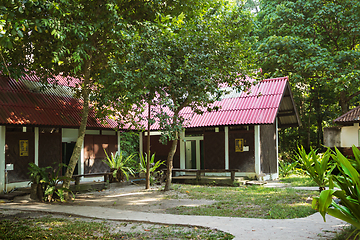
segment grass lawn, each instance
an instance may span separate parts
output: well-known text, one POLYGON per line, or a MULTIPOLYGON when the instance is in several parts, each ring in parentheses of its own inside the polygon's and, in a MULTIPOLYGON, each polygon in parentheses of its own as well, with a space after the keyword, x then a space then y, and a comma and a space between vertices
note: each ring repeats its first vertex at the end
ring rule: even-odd
POLYGON ((266 219, 285 219, 306 217, 316 212, 311 207, 312 197, 318 195, 318 191, 301 191, 288 188, 268 188, 260 186, 254 186, 230 187, 187 185, 173 185, 174 188, 184 194, 187 194, 190 199, 201 199, 216 200, 217 202, 211 205, 205 205, 197 207, 187 207, 183 206, 174 208, 167 210, 167 213, 175 214, 188 215, 223 216, 230 217, 259 218, 266 219))
POLYGON ((281 178, 280 181, 280 182, 285 183, 290 183, 292 187, 316 187, 317 185, 309 176, 303 175, 289 175, 291 176, 281 178))
POLYGON ((9 220, 0 220, 0 239, 68 239, 154 239, 233 239, 235 236, 219 231, 193 227, 186 227, 159 225, 155 225, 138 223, 129 223, 110 221, 80 220, 76 218, 73 219, 65 218, 39 217, 41 218, 21 218, 9 220), (128 231, 120 231, 124 227, 128 227, 128 231))

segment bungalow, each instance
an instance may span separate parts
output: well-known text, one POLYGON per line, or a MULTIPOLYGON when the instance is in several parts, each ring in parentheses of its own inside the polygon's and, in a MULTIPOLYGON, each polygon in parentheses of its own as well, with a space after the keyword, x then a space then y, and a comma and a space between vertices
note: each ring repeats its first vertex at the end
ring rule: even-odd
MULTIPOLYGON (((55 77, 59 84, 54 88, 50 88, 40 91, 43 86, 37 77, 25 75, 22 79, 17 81, 4 76, 0 76, 0 149, 4 149, 0 153, 0 191, 26 186, 29 182, 28 163, 34 163, 41 167, 52 165, 56 167, 60 163, 68 163, 77 139, 81 118, 82 105, 80 100, 73 98, 76 79, 67 79, 60 76, 55 77)), ((117 124, 109 119, 104 123, 97 119, 91 110, 87 123, 87 128, 80 159, 74 174, 104 172, 108 168, 102 161, 105 157, 103 149, 114 153, 119 147, 119 132, 113 131, 117 124)))
MULTIPOLYGON (((301 125, 287 77, 264 80, 251 88, 249 92, 232 92, 213 104, 221 108, 217 111, 206 112, 201 115, 194 113, 188 108, 181 111, 180 115, 187 119, 185 131, 181 133, 173 163, 174 168, 187 169, 238 169, 236 176, 243 176, 253 178, 264 176, 264 180, 278 178, 278 128, 283 128, 301 125)), ((166 160, 171 144, 163 145, 159 142, 160 136, 158 125, 154 124, 150 127, 152 131, 150 135, 151 152, 156 152, 156 160, 166 160)), ((144 133, 140 133, 140 153, 144 150, 147 140, 144 133)), ((215 173, 206 173, 210 175, 215 173)))
POLYGON ((360 147, 360 130, 359 126, 360 120, 360 105, 332 121, 339 126, 337 126, 324 128, 324 145, 328 147, 337 147, 343 154, 351 156, 353 155, 351 147, 354 145, 357 147, 360 147))

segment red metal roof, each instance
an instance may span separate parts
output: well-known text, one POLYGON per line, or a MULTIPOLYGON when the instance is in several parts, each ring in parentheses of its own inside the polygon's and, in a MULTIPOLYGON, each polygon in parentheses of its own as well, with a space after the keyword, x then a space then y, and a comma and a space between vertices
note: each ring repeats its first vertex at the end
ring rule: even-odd
MULTIPOLYGON (((29 76, 27 75, 20 80, 15 80, 0 76, 0 124, 12 124, 23 125, 46 126, 69 127, 79 127, 81 121, 82 101, 72 97, 68 86, 75 87, 79 80, 72 78, 67 79, 61 76, 55 77, 64 88, 59 87, 48 89, 44 92, 38 92, 36 83, 40 80, 35 76, 29 76)), ((100 120, 96 118, 94 111, 90 111, 87 124, 87 128, 115 128, 118 124, 108 118, 105 125, 100 120)))
MULTIPOLYGON (((179 114, 186 119, 185 126, 187 128, 220 126, 241 125, 273 124, 277 115, 278 115, 280 106, 284 98, 285 89, 290 93, 284 105, 289 105, 290 109, 284 109, 284 112, 289 110, 293 112, 291 125, 300 125, 296 109, 292 100, 291 92, 288 85, 288 77, 280 77, 282 78, 267 79, 252 87, 249 91, 240 93, 235 97, 226 98, 226 96, 220 101, 215 102, 210 106, 217 106, 221 108, 218 111, 206 112, 200 115, 193 112, 190 107, 184 108, 179 114)), ((160 127, 158 123, 154 123, 151 127, 151 130, 158 130, 160 127)), ((167 112, 170 116, 171 114, 166 107, 161 110, 167 112)), ((146 121, 142 121, 143 126, 146 126, 146 121)), ((237 94, 230 94, 231 97, 237 94)))

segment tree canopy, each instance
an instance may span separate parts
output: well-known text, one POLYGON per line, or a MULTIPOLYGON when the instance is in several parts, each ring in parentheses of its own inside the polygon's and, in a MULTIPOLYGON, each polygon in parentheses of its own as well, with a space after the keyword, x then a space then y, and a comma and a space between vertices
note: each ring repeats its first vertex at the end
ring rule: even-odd
POLYGON ((322 140, 322 128, 326 122, 330 122, 339 112, 346 113, 353 102, 358 100, 357 96, 360 94, 360 88, 358 79, 360 75, 359 56, 360 30, 356 24, 360 19, 360 2, 352 0, 337 1, 307 0, 276 1, 262 0, 260 7, 260 11, 257 15, 257 25, 254 31, 259 40, 256 46, 260 59, 260 64, 264 72, 272 77, 288 75, 290 77, 297 104, 299 104, 304 127, 298 135, 308 137, 304 145, 309 146, 310 142, 310 135, 313 131, 317 133, 315 144, 320 147, 322 140))
POLYGON ((169 16, 159 15, 155 22, 143 22, 140 28, 129 37, 125 46, 114 61, 112 77, 104 78, 101 82, 102 86, 98 100, 99 108, 103 105, 106 113, 110 110, 122 113, 121 117, 128 116, 127 112, 122 112, 127 105, 131 109, 140 109, 145 103, 170 110, 166 111, 158 110, 152 112, 151 120, 159 123, 165 141, 173 141, 167 164, 171 167, 173 155, 176 149, 178 134, 184 127, 184 119, 178 115, 183 108, 188 107, 197 112, 206 111, 209 104, 219 99, 223 91, 219 87, 225 84, 230 87, 241 89, 249 85, 245 76, 253 76, 256 70, 254 63, 255 54, 251 49, 248 34, 252 26, 252 21, 250 13, 239 7, 213 1, 199 14, 189 18, 183 13, 173 17, 169 16))

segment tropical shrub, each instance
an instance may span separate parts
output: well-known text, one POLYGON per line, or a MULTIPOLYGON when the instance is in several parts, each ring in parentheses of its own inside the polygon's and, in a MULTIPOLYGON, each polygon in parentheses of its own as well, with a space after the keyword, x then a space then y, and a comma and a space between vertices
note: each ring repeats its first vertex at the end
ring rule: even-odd
POLYGON ((304 169, 306 174, 310 176, 313 180, 319 187, 320 192, 324 190, 327 183, 332 172, 336 165, 330 161, 330 148, 323 154, 317 154, 316 150, 311 149, 308 155, 302 145, 301 148, 298 148, 298 152, 296 155, 296 159, 300 166, 304 169))
POLYGON ((279 172, 281 177, 286 177, 293 173, 294 170, 296 165, 298 164, 297 162, 289 163, 282 160, 280 161, 279 162, 279 172))
POLYGON ((50 202, 58 199, 62 202, 66 201, 65 200, 65 192, 69 192, 72 193, 70 190, 61 186, 60 183, 66 179, 69 179, 64 176, 60 176, 61 167, 66 167, 66 165, 62 163, 59 164, 57 170, 56 170, 49 166, 42 168, 33 163, 29 163, 29 168, 30 182, 28 182, 32 184, 32 193, 33 197, 41 201, 48 201, 50 202))
POLYGON ((135 155, 136 154, 132 154, 126 157, 125 157, 121 151, 119 153, 118 150, 115 154, 113 153, 110 154, 110 158, 109 156, 105 150, 104 151, 106 155, 106 160, 102 161, 107 164, 110 168, 112 175, 110 175, 110 182, 117 182, 124 181, 124 180, 126 176, 126 180, 129 180, 129 174, 134 176, 134 170, 132 166, 133 164, 133 159, 135 155))
MULTIPOLYGON (((360 228, 360 171, 354 167, 349 159, 343 156, 341 152, 337 149, 335 149, 335 154, 331 154, 336 162, 336 165, 340 173, 336 176, 332 175, 329 182, 329 190, 325 190, 321 192, 319 197, 313 198, 312 207, 316 210, 320 212, 326 222, 325 215, 328 214, 351 224, 359 230, 360 228), (340 200, 341 201, 336 201, 334 197, 340 200), (339 189, 335 189, 336 186, 339 189)), ((360 165, 360 151, 353 145, 353 151, 357 164, 360 165)))
MULTIPOLYGON (((159 167, 165 163, 165 161, 156 161, 155 163, 155 153, 151 155, 150 160, 150 168, 149 173, 150 171, 150 185, 153 185, 155 182, 155 176, 154 176, 157 171, 159 167)), ((145 173, 146 175, 147 157, 147 153, 145 153, 145 158, 143 154, 140 155, 139 172, 141 173, 145 173)))

